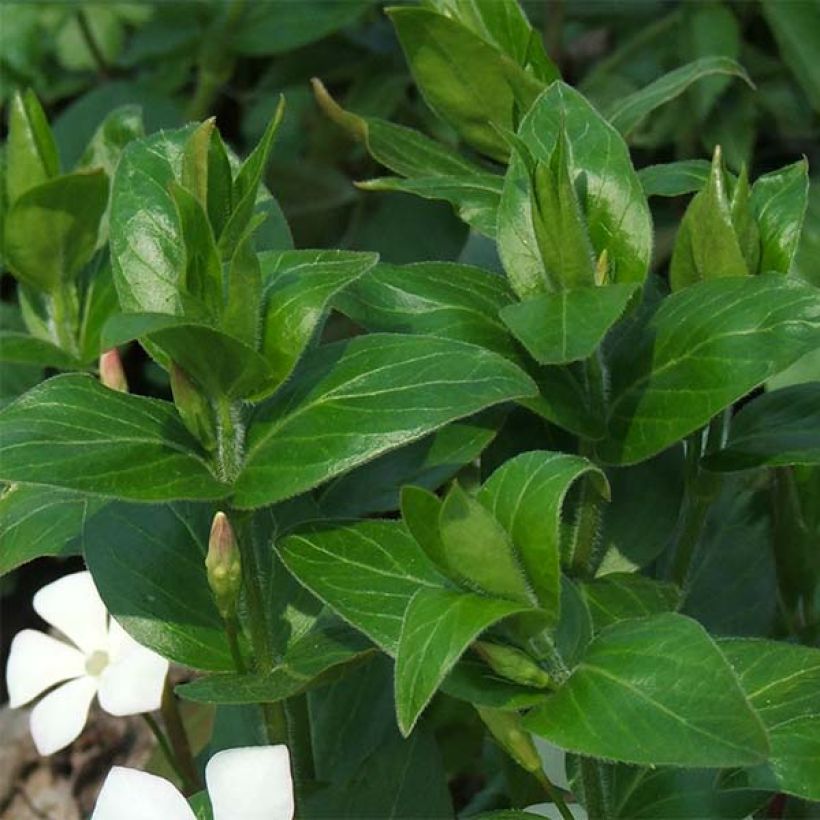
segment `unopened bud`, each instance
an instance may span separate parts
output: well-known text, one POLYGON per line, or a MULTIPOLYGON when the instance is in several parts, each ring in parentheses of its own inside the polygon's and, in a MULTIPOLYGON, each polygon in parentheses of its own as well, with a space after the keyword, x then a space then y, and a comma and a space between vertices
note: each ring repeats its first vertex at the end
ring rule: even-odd
POLYGON ((174 402, 182 420, 189 431, 198 439, 205 449, 210 451, 214 449, 216 445, 213 416, 209 402, 195 386, 184 371, 173 361, 170 368, 170 382, 174 402))
POLYGON ((551 679, 548 673, 536 664, 536 662, 525 653, 513 647, 481 641, 475 641, 473 648, 494 672, 516 683, 537 688, 546 688, 551 686, 551 679))
POLYGON ((520 714, 513 711, 504 711, 490 707, 476 706, 479 715, 495 739, 520 766, 532 774, 542 774, 541 760, 530 733, 523 728, 520 714))
POLYGON ((208 552, 205 560, 208 582, 214 596, 218 610, 224 619, 232 617, 235 612, 237 599, 241 586, 241 564, 239 551, 233 529, 227 516, 222 512, 217 512, 213 520, 209 540, 208 552))
POLYGON ((597 259, 595 271, 595 286, 602 286, 608 284, 609 280, 609 267, 608 252, 605 247, 597 259))
POLYGON ((128 385, 119 353, 116 347, 102 353, 99 359, 99 370, 100 382, 105 386, 113 390, 121 392, 128 392, 128 385))

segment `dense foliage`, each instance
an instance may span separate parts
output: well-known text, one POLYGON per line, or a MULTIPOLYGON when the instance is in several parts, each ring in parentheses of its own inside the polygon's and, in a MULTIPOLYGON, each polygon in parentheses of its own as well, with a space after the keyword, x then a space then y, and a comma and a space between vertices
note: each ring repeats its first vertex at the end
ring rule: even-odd
MULTIPOLYGON (((81 555, 107 608, 135 641, 196 674, 176 688, 177 697, 216 715, 194 765, 227 748, 286 742, 292 760, 297 817, 521 817, 535 803, 567 817, 581 806, 590 818, 812 816, 820 800, 820 186, 809 184, 820 109, 820 6, 815 2, 645 4, 658 13, 607 3, 520 7, 515 0, 429 0, 382 9, 367 1, 14 6, 5 21, 2 94, 8 110, 0 234, 8 285, 1 308, 0 572, 11 573, 36 557, 81 555)), ((208 818, 209 801, 199 792, 191 805, 208 818)))

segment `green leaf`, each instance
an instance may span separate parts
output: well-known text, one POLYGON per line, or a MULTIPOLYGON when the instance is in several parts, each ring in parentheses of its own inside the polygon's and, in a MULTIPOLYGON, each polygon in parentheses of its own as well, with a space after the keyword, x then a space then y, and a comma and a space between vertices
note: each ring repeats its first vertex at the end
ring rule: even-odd
POLYGON ((541 366, 530 368, 529 373, 537 383, 540 393, 535 399, 522 399, 521 404, 540 416, 557 425, 589 440, 597 440, 605 437, 606 425, 604 411, 600 401, 590 393, 584 363, 577 362, 561 366, 541 366))
POLYGON ((684 93, 688 88, 702 79, 718 75, 734 76, 743 80, 753 89, 754 85, 743 67, 734 60, 724 56, 710 56, 696 60, 669 72, 643 88, 618 101, 608 113, 608 119, 617 130, 626 137, 654 110, 684 93))
POLYGON ((213 510, 209 505, 176 504, 152 505, 114 503, 106 505, 86 521, 83 530, 83 548, 85 560, 107 609, 137 641, 173 661, 197 669, 221 671, 234 669, 222 620, 217 611, 206 576, 205 559, 213 510))
POLYGON ((802 88, 815 111, 820 111, 820 67, 816 58, 816 44, 820 35, 820 9, 815 2, 791 3, 785 5, 774 0, 762 0, 763 13, 773 33, 783 59, 802 88))
POLYGON ((80 362, 61 348, 46 340, 21 332, 1 330, 0 335, 0 361, 22 364, 32 364, 66 370, 80 369, 80 362))
POLYGON ((322 321, 330 301, 335 295, 355 281, 375 265, 378 259, 375 254, 344 251, 301 251, 266 252, 260 255, 264 304, 261 337, 261 352, 273 370, 275 382, 279 384, 288 377, 322 321))
POLYGON ((820 653, 817 649, 769 641, 745 639, 724 639, 718 644, 740 678, 740 683, 767 729, 771 745, 771 755, 765 768, 773 774, 780 790, 810 800, 820 800, 820 780, 816 777, 820 763, 820 653))
POLYGON ((106 496, 144 501, 179 499, 217 499, 227 494, 227 488, 214 477, 195 442, 184 427, 171 404, 109 390, 89 376, 68 374, 55 377, 37 386, 0 413, 0 479, 46 485, 106 496))
POLYGON ((503 308, 500 313, 502 319, 516 337, 540 364, 560 364, 587 359, 600 345, 609 329, 616 323, 639 288, 637 282, 593 287, 582 287, 543 294, 503 308))
POLYGON ((248 430, 246 462, 236 484, 235 506, 242 508, 261 506, 298 494, 401 445, 409 443, 454 420, 498 403, 534 392, 534 386, 518 368, 497 355, 471 345, 443 339, 374 334, 320 348, 307 357, 287 385, 257 411, 248 430))
POLYGON ((41 291, 53 291, 62 283, 71 281, 91 258, 96 248, 101 220, 108 201, 108 181, 103 170, 72 173, 54 178, 28 190, 13 202, 6 216, 4 253, 7 266, 23 282, 41 291))
POLYGON ((4 547, 0 551, 0 575, 4 575, 24 563, 43 556, 67 556, 79 553, 82 549, 78 538, 87 515, 97 509, 101 502, 75 493, 19 484, 15 484, 6 488, 0 496, 0 539, 4 547))
POLYGON ((600 632, 603 628, 619 621, 653 615, 676 610, 681 602, 681 592, 675 585, 657 581, 635 573, 614 573, 586 582, 579 582, 578 586, 590 612, 595 633, 600 632))
POLYGON ((452 204, 460 219, 485 236, 495 239, 498 209, 503 188, 503 177, 497 174, 482 173, 462 176, 448 175, 415 177, 407 179, 392 177, 379 178, 357 183, 359 189, 367 191, 390 191, 403 192, 427 199, 447 201, 452 204))
POLYGON ((184 699, 206 703, 249 704, 277 702, 299 694, 326 681, 328 672, 375 651, 368 641, 345 624, 328 622, 320 624, 291 643, 282 657, 270 671, 264 673, 244 674, 228 673, 208 676, 177 687, 175 691, 184 699))
POLYGON ((55 141, 42 108, 35 94, 30 90, 23 93, 16 92, 12 98, 9 115, 9 127, 7 151, 6 191, 10 205, 30 189, 39 186, 59 174, 59 159, 55 141))
POLYGON ((145 339, 158 347, 193 379, 203 391, 212 396, 225 396, 232 399, 250 398, 263 393, 275 385, 274 376, 267 360, 257 352, 236 338, 210 327, 167 314, 129 313, 115 315, 107 323, 103 331, 103 346, 107 348, 116 347, 134 339, 145 339))
POLYGON ((547 697, 544 692, 506 680, 500 677, 484 663, 470 656, 464 656, 454 667, 441 685, 441 690, 448 695, 475 706, 483 706, 491 708, 512 710, 527 709, 544 703, 547 697))
POLYGON ((608 437, 598 445, 598 453, 607 463, 627 464, 646 459, 707 423, 714 415, 820 344, 820 295, 815 289, 774 274, 751 277, 726 278, 700 283, 664 299, 659 309, 646 321, 637 323, 614 345, 609 362, 612 376, 608 437))
POLYGON ((757 272, 749 268, 735 228, 721 151, 719 145, 715 151, 708 181, 705 186, 692 200, 681 222, 670 264, 670 283, 673 290, 679 290, 700 281, 722 277, 746 276, 757 272))
POLYGON ((711 165, 708 160, 692 159, 648 166, 638 170, 638 176, 647 197, 658 196, 675 197, 700 191, 705 184, 709 177, 711 165))
MULTIPOLYGON (((552 155, 562 126, 567 135, 569 172, 576 189, 596 260, 606 250, 610 268, 609 282, 644 281, 648 271, 652 246, 652 229, 650 213, 640 182, 632 166, 627 146, 614 128, 602 118, 581 94, 561 82, 555 82, 539 97, 521 123, 517 135, 535 159, 546 164, 552 155)), ((521 158, 515 155, 507 172, 500 206, 497 236, 500 255, 514 291, 523 299, 543 292, 543 269, 533 226, 526 167, 521 158)))
POLYGON ((321 493, 319 502, 323 511, 333 518, 356 517, 396 510, 399 506, 399 493, 405 485, 414 484, 434 490, 451 478, 464 466, 474 461, 495 437, 501 414, 491 410, 473 417, 449 424, 432 435, 386 454, 330 482, 321 493))
POLYGON ((348 524, 320 524, 286 537, 277 545, 282 559, 288 569, 299 581, 349 623, 358 629, 389 654, 395 655, 406 608, 414 594, 421 588, 441 588, 445 582, 403 525, 397 522, 372 520, 348 524))
POLYGON ((529 729, 570 752, 639 764, 716 767, 751 765, 765 761, 769 751, 765 728, 750 706, 729 663, 702 627, 681 615, 663 614, 618 623, 603 630, 588 648, 579 665, 545 705, 529 715, 525 722, 529 729))
POLYGON ((560 608, 560 536, 561 512, 566 493, 574 482, 584 474, 590 474, 603 495, 609 494, 604 474, 582 457, 542 451, 532 451, 508 460, 491 475, 477 497, 511 537, 527 576, 541 606, 546 612, 550 624, 556 624, 560 608))
POLYGON ((395 679, 396 711, 400 730, 405 737, 409 735, 419 717, 454 664, 479 634, 500 620, 530 610, 529 605, 501 599, 439 589, 420 589, 413 597, 405 614, 398 646, 395 679))
POLYGON ((742 408, 732 420, 728 439, 722 448, 708 456, 706 462, 708 469, 724 471, 743 470, 763 466, 775 467, 796 464, 820 464, 820 382, 809 382, 763 394, 742 408))
POLYGON ((137 105, 123 105, 110 111, 97 128, 79 160, 78 169, 102 168, 108 177, 112 180, 124 147, 134 140, 144 136, 144 130, 141 107, 137 105))
POLYGON ((529 605, 533 603, 532 593, 510 537, 488 509, 467 493, 456 482, 452 485, 439 510, 439 529, 442 549, 439 555, 448 576, 463 579, 464 586, 482 591, 487 594, 529 605))
POLYGON ((761 250, 760 271, 767 272, 789 273, 798 248, 808 203, 809 182, 807 160, 803 160, 758 178, 752 187, 751 202, 761 235, 761 250))
POLYGON ((393 7, 387 11, 395 27, 415 81, 430 108, 454 127, 466 141, 478 150, 498 160, 505 160, 509 153, 507 143, 495 128, 514 130, 517 116, 527 111, 544 86, 543 82, 522 69, 518 64, 456 21, 425 8, 393 7))
POLYGON ((404 266, 380 264, 356 282, 337 301, 338 308, 357 323, 372 332, 417 333, 455 339, 484 347, 515 360, 519 354, 498 316, 499 311, 512 303, 513 295, 502 277, 471 266, 441 262, 422 262, 404 266))
POLYGON ((442 500, 432 492, 421 487, 409 485, 401 489, 401 506, 402 520, 417 543, 437 569, 448 577, 455 585, 461 585, 464 581, 463 575, 451 568, 447 559, 446 550, 439 524, 442 506, 442 500))

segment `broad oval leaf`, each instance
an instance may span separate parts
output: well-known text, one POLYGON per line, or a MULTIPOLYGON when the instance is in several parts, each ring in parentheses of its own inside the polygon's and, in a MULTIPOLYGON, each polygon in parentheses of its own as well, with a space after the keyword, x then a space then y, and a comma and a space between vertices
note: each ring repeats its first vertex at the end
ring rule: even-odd
POLYGON ((167 658, 193 668, 218 671, 234 669, 223 622, 216 608, 206 575, 205 560, 213 508, 209 505, 176 504, 142 505, 117 502, 105 505, 85 522, 82 536, 84 557, 107 609, 136 640, 167 658))
POLYGON ((397 652, 395 678, 396 711, 400 730, 406 737, 410 734, 418 718, 458 659, 481 632, 505 618, 532 610, 527 604, 461 592, 439 589, 420 589, 413 597, 405 613, 397 652))
POLYGON ((743 470, 761 466, 783 466, 795 464, 820 464, 820 382, 809 382, 766 393, 746 405, 732 420, 728 438, 724 447, 708 456, 705 463, 709 469, 722 471, 743 470))
POLYGON ((321 524, 288 536, 279 543, 278 549, 285 566, 299 581, 344 619, 367 636, 390 655, 396 654, 405 611, 415 593, 421 588, 440 588, 446 583, 404 526, 400 522, 371 520, 348 524, 321 524))
POLYGON ((584 582, 578 582, 578 587, 592 618, 593 629, 597 633, 607 626, 620 621, 654 615, 677 610, 682 600, 681 592, 674 584, 661 582, 638 574, 639 573, 613 573, 584 582))
POLYGON ((199 446, 184 427, 173 406, 166 402, 120 393, 102 386, 90 376, 67 374, 43 382, 0 412, 0 479, 46 485, 111 497, 144 501, 182 499, 217 499, 225 496, 229 491, 212 473, 199 446))
POLYGON ((307 357, 287 385, 257 411, 249 427, 245 465, 236 483, 234 504, 241 509, 262 506, 301 493, 403 444, 409 443, 450 422, 495 404, 534 393, 535 386, 519 368, 496 354, 468 344, 444 339, 375 334, 322 347, 307 357))
MULTIPOLYGON (((652 223, 647 201, 622 137, 590 104, 581 94, 562 82, 554 82, 536 101, 521 123, 518 136, 536 160, 549 164, 562 124, 567 138, 570 176, 576 188, 596 258, 606 250, 610 267, 610 280, 619 283, 645 280, 648 271, 652 247, 652 223)), ((544 275, 533 225, 528 180, 524 162, 517 156, 512 159, 507 172, 499 211, 497 236, 500 255, 513 288, 522 299, 545 292, 544 275)))
POLYGON ((529 729, 564 749, 581 754, 637 764, 712 767, 744 766, 765 761, 770 751, 765 728, 750 705, 731 666, 707 633, 694 621, 676 614, 663 615, 620 622, 603 630, 590 645, 570 677, 544 705, 524 719, 529 729))
POLYGON ((53 367, 59 369, 70 370, 79 369, 82 365, 76 358, 53 343, 44 339, 21 332, 1 330, 0 335, 0 362, 38 365, 42 367, 53 367))
POLYGON ((606 463, 629 464, 648 458, 707 423, 714 415, 820 344, 820 290, 775 274, 750 277, 727 278, 698 283, 664 299, 655 314, 632 325, 615 343, 608 359, 612 376, 607 438, 598 445, 598 454, 606 463))

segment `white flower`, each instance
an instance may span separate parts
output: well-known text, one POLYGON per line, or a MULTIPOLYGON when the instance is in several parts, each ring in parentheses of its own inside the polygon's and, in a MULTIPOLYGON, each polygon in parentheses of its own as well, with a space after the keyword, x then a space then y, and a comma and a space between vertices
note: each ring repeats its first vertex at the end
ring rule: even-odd
POLYGON ((12 642, 6 673, 9 705, 14 708, 22 706, 58 684, 36 704, 31 713, 30 729, 39 754, 47 755, 62 749, 78 737, 84 727, 92 700, 96 693, 103 709, 113 715, 120 716, 153 711, 160 706, 168 662, 132 639, 108 614, 88 571, 65 576, 39 590, 33 598, 34 610, 48 623, 68 638, 73 645, 35 630, 27 629, 17 634, 12 642))
MULTIPOLYGON (((288 748, 283 745, 229 749, 217 753, 208 761, 205 774, 208 794, 212 806, 214 820, 291 820, 294 813, 294 800, 288 748)), ((163 778, 133 769, 113 766, 103 785, 90 820, 196 820, 196 816, 184 797, 171 783, 163 778)))

